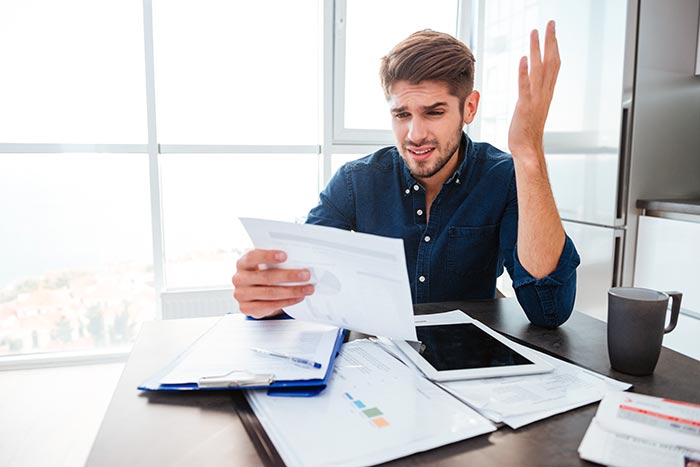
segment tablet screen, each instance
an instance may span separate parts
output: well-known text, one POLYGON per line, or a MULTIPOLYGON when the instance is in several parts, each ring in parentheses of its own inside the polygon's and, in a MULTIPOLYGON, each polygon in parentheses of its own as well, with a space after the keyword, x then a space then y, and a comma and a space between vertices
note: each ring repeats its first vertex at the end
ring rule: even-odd
POLYGON ((465 323, 460 324, 416 326, 418 340, 426 346, 420 355, 431 364, 437 371, 498 367, 518 365, 533 364, 532 362, 477 327, 473 324, 465 323))

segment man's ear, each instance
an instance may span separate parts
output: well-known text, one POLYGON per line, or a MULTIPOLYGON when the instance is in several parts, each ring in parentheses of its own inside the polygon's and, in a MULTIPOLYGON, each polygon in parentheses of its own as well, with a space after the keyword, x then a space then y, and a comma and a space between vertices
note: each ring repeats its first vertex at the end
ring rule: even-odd
POLYGON ((464 105, 463 111, 464 117, 464 123, 469 124, 473 121, 477 112, 480 98, 480 95, 478 91, 472 91, 465 100, 464 105))

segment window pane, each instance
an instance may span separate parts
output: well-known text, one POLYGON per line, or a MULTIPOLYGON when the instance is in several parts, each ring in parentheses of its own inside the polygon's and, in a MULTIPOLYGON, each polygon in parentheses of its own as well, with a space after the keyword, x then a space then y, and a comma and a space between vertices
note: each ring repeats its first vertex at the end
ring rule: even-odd
POLYGON ((183 0, 155 0, 154 5, 154 27, 158 128, 160 142, 171 144, 318 144, 319 96, 319 63, 321 44, 319 1, 300 1, 272 0, 261 2, 241 2, 222 0, 187 1, 183 0))
POLYGON ((484 46, 483 57, 478 57, 476 66, 483 72, 482 95, 480 104, 481 132, 480 138, 507 150, 507 133, 517 99, 517 73, 520 56, 529 55, 529 32, 537 27, 542 43, 547 20, 554 19, 557 23, 557 37, 562 63, 546 127, 547 132, 589 132, 591 146, 603 146, 616 147, 619 142, 619 134, 624 46, 625 2, 620 0, 601 2, 594 1, 562 2, 554 0, 523 1, 519 0, 494 0, 485 3, 484 46))
POLYGON ((145 143, 147 139, 146 122, 142 2, 138 0, 61 0, 7 0, 0 3, 0 62, 3 68, 0 77, 0 142, 24 143, 145 143))
POLYGON ((318 156, 313 154, 241 155, 202 154, 192 155, 168 154, 161 157, 166 265, 166 279, 169 288, 229 285, 238 257, 252 245, 237 217, 255 217, 303 223, 309 210, 316 205, 318 198, 318 156))
POLYGON ((0 211, 3 215, 0 236, 0 354, 91 348, 120 345, 133 340, 141 322, 155 317, 155 294, 153 286, 147 156, 131 154, 107 155, 98 154, 20 155, 1 154, 0 159, 0 211))
POLYGON ((391 129, 388 107, 382 90, 378 73, 381 58, 389 52, 392 47, 412 33, 427 28, 456 36, 457 14, 457 0, 442 0, 427 2, 420 0, 353 0, 347 2, 346 23, 345 80, 345 127, 356 129, 391 129))

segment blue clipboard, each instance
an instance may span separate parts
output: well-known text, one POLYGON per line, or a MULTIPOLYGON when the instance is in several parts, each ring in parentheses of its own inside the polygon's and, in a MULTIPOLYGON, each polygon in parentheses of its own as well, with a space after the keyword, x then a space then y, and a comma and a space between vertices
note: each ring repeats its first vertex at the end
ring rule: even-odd
MULTIPOLYGON (((172 371, 190 352, 194 344, 169 364, 160 370, 138 386, 139 390, 150 392, 156 391, 161 392, 255 389, 268 389, 268 395, 275 396, 298 397, 306 397, 315 396, 325 389, 332 373, 335 359, 345 339, 347 330, 340 328, 336 337, 335 344, 329 360, 326 366, 326 371, 323 378, 297 381, 274 380, 274 375, 261 375, 242 372, 232 372, 226 375, 201 378, 198 383, 168 384, 161 384, 162 379, 172 371)), ((293 319, 285 314, 271 319, 293 319)))

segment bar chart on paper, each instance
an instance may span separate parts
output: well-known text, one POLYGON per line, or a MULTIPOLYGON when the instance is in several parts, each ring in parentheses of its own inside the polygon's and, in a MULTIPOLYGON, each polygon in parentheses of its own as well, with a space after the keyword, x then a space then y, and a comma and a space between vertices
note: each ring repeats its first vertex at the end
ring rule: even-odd
POLYGON ((472 437, 496 430, 490 422, 388 354, 378 345, 365 339, 344 344, 335 364, 334 371, 326 390, 316 397, 304 399, 268 397, 264 391, 249 391, 246 395, 251 406, 286 465, 333 466, 376 464, 472 437), (313 449, 304 449, 310 440, 315 440, 313 449), (300 418, 305 421, 302 428, 299 423, 300 418))
POLYGON ((368 407, 363 401, 358 399, 354 399, 350 393, 346 392, 344 394, 352 403, 355 408, 362 414, 375 426, 379 428, 383 428, 389 426, 390 422, 383 416, 383 412, 379 408, 375 407, 368 407))

